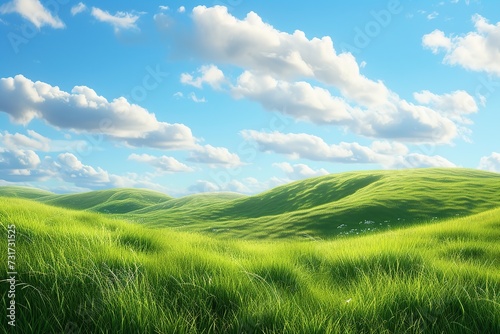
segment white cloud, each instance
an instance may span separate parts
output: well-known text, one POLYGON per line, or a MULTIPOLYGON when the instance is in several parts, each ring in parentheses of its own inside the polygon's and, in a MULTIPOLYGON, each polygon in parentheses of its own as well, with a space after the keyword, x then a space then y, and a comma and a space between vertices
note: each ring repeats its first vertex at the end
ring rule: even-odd
POLYGON ((191 153, 189 158, 187 160, 192 162, 201 163, 207 164, 213 167, 233 167, 240 166, 242 163, 238 155, 230 152, 227 148, 221 147, 216 147, 209 145, 203 145, 205 146, 198 145, 191 153))
POLYGON ((49 26, 53 28, 64 28, 65 26, 58 16, 52 14, 43 6, 39 0, 13 0, 0 6, 0 13, 4 14, 11 13, 17 13, 30 22, 38 28, 45 26, 49 26))
POLYGON ((82 188, 92 189, 115 188, 132 187, 153 189, 163 191, 164 188, 150 181, 148 178, 140 177, 136 174, 131 173, 126 175, 118 175, 112 174, 105 170, 99 167, 96 168, 92 166, 83 164, 76 156, 70 153, 58 154, 57 160, 51 162, 51 169, 53 170, 55 178, 82 188))
MULTIPOLYGON (((418 105, 400 98, 397 94, 388 89, 382 81, 371 80, 360 73, 360 67, 351 53, 337 53, 330 37, 308 39, 303 32, 297 30, 292 34, 280 31, 265 22, 255 13, 250 11, 244 19, 239 19, 228 13, 227 8, 220 6, 211 7, 200 6, 193 8, 194 36, 190 38, 182 37, 182 45, 189 44, 192 52, 204 59, 235 65, 245 69, 230 91, 235 98, 247 98, 262 104, 266 109, 280 112, 299 119, 321 124, 330 124, 340 126, 356 134, 372 138, 380 138, 418 143, 449 143, 463 131, 451 119, 427 106, 418 105), (305 81, 295 81, 308 79, 315 80, 326 85, 326 88, 313 86, 305 81), (339 92, 341 96, 333 96, 330 91, 330 86, 339 92)), ((182 81, 201 86, 203 81, 188 74, 184 74, 182 81)))
POLYGON ((189 95, 189 97, 193 102, 198 103, 205 103, 206 101, 207 100, 203 97, 200 98, 196 96, 197 95, 193 92, 192 91, 189 95))
POLYGON ((245 130, 240 132, 245 140, 254 141, 262 152, 272 152, 286 155, 293 159, 307 159, 317 161, 324 161, 344 163, 378 163, 385 162, 387 157, 374 151, 370 148, 356 143, 347 143, 343 142, 337 145, 329 145, 321 138, 313 135, 302 133, 288 133, 288 134, 277 132, 268 133, 251 130, 245 130))
POLYGON ((338 144, 328 144, 321 138, 313 135, 302 133, 297 134, 293 133, 286 134, 278 132, 266 133, 253 130, 245 130, 241 132, 244 139, 255 142, 259 150, 265 152, 271 152, 285 155, 292 159, 307 159, 315 161, 323 161, 337 163, 372 163, 379 164, 386 168, 404 168, 437 166, 446 167, 456 166, 444 158, 439 156, 429 156, 418 153, 409 153, 408 148, 400 143, 393 143, 376 141, 370 147, 361 145, 355 142, 351 143, 342 142, 338 144))
POLYGON ((184 13, 186 9, 185 8, 184 6, 181 6, 176 10, 180 13, 184 13))
POLYGON ((446 37, 444 33, 439 30, 435 30, 429 34, 423 36, 422 42, 424 47, 428 48, 435 53, 442 51, 445 53, 443 62, 451 65, 459 65, 467 69, 475 71, 480 71, 500 76, 500 22, 491 25, 483 16, 477 14, 472 17, 475 27, 475 31, 466 34, 462 36, 454 36, 446 37))
POLYGON ((50 151, 50 144, 51 140, 43 136, 32 130, 27 130, 29 137, 19 133, 11 134, 7 132, 3 134, 0 134, 0 139, 7 148, 14 149, 26 149, 38 151, 43 151, 47 152, 50 151))
POLYGON ((118 32, 121 30, 137 30, 139 29, 136 24, 136 22, 140 16, 132 13, 124 12, 118 12, 113 15, 108 12, 92 6, 91 15, 99 21, 107 23, 112 25, 116 34, 118 32))
POLYGON ((451 40, 445 36, 443 32, 439 30, 434 30, 432 33, 424 35, 422 39, 422 44, 426 47, 430 49, 434 54, 438 53, 441 49, 450 50, 452 46, 451 40))
POLYGON ((292 180, 298 180, 302 179, 316 176, 320 176, 329 174, 329 172, 323 168, 316 170, 312 169, 312 168, 305 164, 296 164, 292 165, 287 162, 282 162, 280 163, 274 163, 273 166, 278 168, 285 172, 288 178, 292 180))
POLYGON ((204 180, 197 180, 196 183, 188 187, 188 191, 192 193, 198 193, 213 192, 220 191, 220 188, 215 184, 211 182, 204 180))
POLYGON ((354 57, 349 53, 336 54, 331 37, 307 39, 302 31, 296 30, 292 35, 278 30, 266 23, 254 12, 248 13, 244 20, 240 20, 228 13, 227 8, 222 6, 216 6, 209 8, 202 6, 198 6, 193 9, 193 16, 196 32, 194 47, 203 57, 233 64, 249 69, 255 72, 266 73, 274 77, 286 80, 299 77, 310 77, 339 88, 343 95, 360 103, 372 105, 381 103, 385 101, 389 92, 382 82, 375 82, 368 79, 359 73, 359 68, 354 57))
POLYGON ((438 167, 455 167, 457 166, 445 158, 437 155, 431 156, 426 155, 418 153, 410 153, 409 155, 396 157, 394 162, 391 163, 390 168, 415 168, 438 167))
POLYGON ((267 75, 258 76, 246 70, 238 79, 237 83, 231 91, 236 98, 244 97, 259 102, 268 110, 275 110, 300 120, 304 120, 319 124, 329 124, 342 126, 357 134, 374 138, 383 138, 413 142, 436 142, 443 143, 451 141, 457 134, 457 125, 444 114, 425 106, 412 104, 393 95, 384 107, 375 107, 367 110, 351 107, 344 99, 332 96, 328 90, 318 87, 314 87, 306 82, 300 82, 290 83, 286 81, 277 80, 267 75))
POLYGON ((435 11, 427 15, 427 19, 430 20, 432 20, 438 17, 439 15, 439 13, 435 11))
POLYGON ((70 11, 72 12, 70 13, 74 16, 87 10, 87 6, 82 2, 81 2, 76 5, 73 6, 70 11))
POLYGON ((131 154, 127 159, 148 164, 154 167, 158 172, 163 173, 191 172, 194 170, 192 168, 180 162, 172 157, 164 156, 156 157, 151 155, 145 154, 131 154))
POLYGON ((53 174, 50 171, 42 166, 43 163, 38 155, 33 150, 11 149, 0 148, 0 179, 9 182, 24 182, 45 180, 53 174))
POLYGON ((480 161, 478 168, 483 170, 500 173, 500 153, 494 152, 491 153, 493 154, 481 158, 480 161))
POLYGON ((90 145, 90 143, 84 140, 54 140, 43 136, 32 130, 27 130, 27 136, 19 133, 12 134, 6 131, 2 135, 0 132, 0 143, 4 145, 6 149, 15 150, 19 149, 46 152, 78 151, 83 152, 88 152, 90 145))
POLYGON ((212 65, 205 65, 198 69, 199 76, 195 78, 189 73, 182 73, 180 79, 181 83, 193 86, 199 88, 205 83, 211 86, 212 88, 219 89, 221 84, 224 83, 225 79, 224 73, 215 65, 211 64, 212 65))
POLYGON ((248 177, 241 180, 233 179, 223 184, 218 184, 205 180, 198 180, 192 185, 187 188, 187 193, 195 193, 218 192, 234 192, 244 194, 255 194, 286 183, 292 182, 293 180, 285 178, 272 177, 265 181, 260 181, 252 177, 248 177))
POLYGON ((169 10, 169 6, 161 5, 159 7, 160 10, 164 11, 169 10))
POLYGON ((61 90, 57 87, 40 81, 34 82, 21 75, 0 79, 0 111, 7 113, 14 122, 27 125, 34 118, 42 119, 56 128, 104 135, 108 139, 120 142, 130 146, 141 147, 150 147, 162 149, 181 149, 194 147, 196 140, 188 127, 182 124, 171 124, 158 121, 154 115, 138 105, 130 104, 123 96, 110 102, 90 88, 83 86, 77 86, 69 93, 61 90))
POLYGON ((448 94, 438 95, 432 93, 426 90, 422 91, 423 92, 414 93, 415 100, 422 104, 427 105, 453 120, 459 123, 470 123, 470 120, 465 117, 464 115, 475 113, 478 111, 478 107, 473 97, 465 91, 456 91, 448 94))
POLYGON ((312 122, 319 124, 331 123, 336 124, 342 124, 346 121, 352 119, 351 112, 352 108, 342 99, 331 95, 329 91, 323 88, 311 86, 308 82, 299 82, 291 83, 281 80, 277 80, 268 75, 256 75, 248 71, 246 71, 238 77, 237 84, 232 89, 232 94, 237 98, 245 98, 259 102, 268 110, 274 110, 294 117, 295 118, 312 122))

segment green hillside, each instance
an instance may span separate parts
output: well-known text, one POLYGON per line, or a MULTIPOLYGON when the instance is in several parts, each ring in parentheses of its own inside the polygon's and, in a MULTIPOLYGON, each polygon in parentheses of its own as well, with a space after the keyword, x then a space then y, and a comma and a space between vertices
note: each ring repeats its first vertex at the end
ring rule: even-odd
POLYGON ((61 195, 53 195, 49 197, 39 198, 40 201, 47 204, 73 209, 84 210, 90 210, 103 213, 124 213, 145 208, 146 207, 171 200, 172 198, 162 193, 149 190, 133 189, 121 188, 119 189, 103 190, 84 193, 61 195))
POLYGON ((500 174, 468 169, 413 169, 393 171, 369 171, 335 174, 299 181, 272 189, 261 194, 199 206, 197 201, 187 201, 180 205, 166 204, 131 213, 123 217, 153 226, 171 226, 188 230, 211 232, 224 236, 254 238, 282 238, 294 236, 325 237, 340 235, 351 235, 433 220, 473 214, 500 206, 500 174))
MULTIPOLYGON (((332 237, 339 235, 355 235, 435 220, 468 215, 500 207, 500 174, 470 169, 450 168, 396 170, 349 172, 312 178, 287 184, 253 196, 245 196, 232 193, 199 194, 175 198, 154 191, 134 189, 114 189, 67 195, 51 195, 39 196, 37 190, 24 189, 25 195, 47 204, 74 209, 94 211, 102 213, 120 214, 122 218, 152 227, 173 227, 184 230, 210 233, 223 237, 249 238, 332 237)), ((0 188, 0 194, 7 196, 11 193, 20 197, 21 189, 14 192, 0 188)))
POLYGON ((54 195, 53 193, 46 191, 38 189, 28 187, 12 186, 2 186, 0 189, 0 196, 19 198, 32 199, 39 199, 47 196, 54 195))
MULTIPOLYGON (((114 219, 115 216, 57 208, 32 201, 2 197, 0 201, 0 222, 5 234, 8 225, 15 224, 17 281, 15 298, 17 314, 16 333, 324 333, 500 333, 500 209, 441 222, 354 238, 327 240, 231 240, 162 228, 155 229, 114 219)), ((2 289, 1 309, 6 310, 9 302, 6 289, 2 289)), ((0 252, 7 255, 7 242, 0 242, 0 252)), ((0 271, 7 273, 7 261, 0 261, 0 271)), ((6 325, 1 325, 2 332, 7 333, 6 325)))

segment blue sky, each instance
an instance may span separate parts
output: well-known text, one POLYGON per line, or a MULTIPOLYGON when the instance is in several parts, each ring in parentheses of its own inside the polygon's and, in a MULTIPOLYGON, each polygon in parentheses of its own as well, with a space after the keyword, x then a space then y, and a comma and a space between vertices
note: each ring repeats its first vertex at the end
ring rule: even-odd
POLYGON ((72 2, 65 0, 12 0, 0 4, 0 185, 29 185, 57 192, 71 192, 120 187, 150 188, 176 196, 209 191, 256 193, 293 180, 352 170, 430 167, 468 167, 500 172, 500 153, 498 129, 500 114, 500 4, 496 1, 361 1, 354 3, 345 1, 288 2, 285 7, 281 2, 232 0, 210 1, 156 1, 72 2))

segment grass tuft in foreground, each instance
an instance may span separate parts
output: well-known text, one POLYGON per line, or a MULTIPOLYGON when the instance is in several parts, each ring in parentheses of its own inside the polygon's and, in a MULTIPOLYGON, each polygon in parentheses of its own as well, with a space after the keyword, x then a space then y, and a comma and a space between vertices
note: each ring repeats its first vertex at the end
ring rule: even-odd
MULTIPOLYGON (((25 200, 1 198, 0 220, 4 229, 9 224, 15 224, 17 232, 17 332, 22 333, 420 333, 500 333, 500 209, 491 210, 477 215, 362 237, 324 241, 260 241, 224 240, 187 232, 179 232, 167 229, 151 229, 110 218, 106 215, 60 209, 25 200)), ((6 242, 0 242, 0 251, 6 255, 6 242)), ((2 310, 6 308, 7 299, 3 291, 2 310)), ((6 272, 5 263, 1 262, 1 271, 6 272)), ((0 326, 5 333, 7 325, 0 326)))

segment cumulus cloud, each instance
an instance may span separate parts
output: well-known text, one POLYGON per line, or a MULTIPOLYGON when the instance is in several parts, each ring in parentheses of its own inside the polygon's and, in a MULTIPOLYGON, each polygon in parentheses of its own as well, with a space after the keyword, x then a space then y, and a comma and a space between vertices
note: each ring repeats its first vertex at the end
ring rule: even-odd
POLYGON ((38 28, 45 26, 49 26, 53 28, 64 28, 65 26, 62 20, 58 16, 51 13, 43 6, 39 0, 13 0, 0 6, 0 13, 3 14, 12 13, 16 13, 20 15, 24 18, 29 21, 38 28))
POLYGON ((211 182, 204 180, 197 180, 196 183, 188 187, 188 191, 191 193, 198 193, 213 192, 220 191, 220 188, 215 184, 211 182))
POLYGON ((90 133, 101 134, 112 140, 118 141, 130 146, 141 147, 150 147, 164 149, 178 149, 194 147, 196 141, 188 127, 182 124, 171 124, 158 121, 154 115, 138 105, 132 104, 122 97, 115 99, 110 102, 90 88, 83 86, 77 86, 69 93, 61 90, 57 87, 40 81, 34 82, 21 75, 0 79, 0 111, 7 113, 14 122, 26 125, 35 118, 42 119, 56 128, 90 133))
POLYGON ((487 156, 481 158, 480 161, 478 168, 484 170, 494 172, 499 172, 500 174, 500 153, 494 152, 491 155, 487 156))
POLYGON ((475 113, 479 110, 475 100, 471 95, 464 91, 456 91, 449 94, 437 95, 425 90, 420 92, 414 93, 415 100, 422 104, 427 105, 453 120, 460 123, 472 123, 464 115, 475 113))
POLYGON ((229 14, 226 7, 216 6, 208 8, 204 6, 198 6, 193 9, 193 18, 196 34, 193 48, 206 58, 229 63, 284 79, 290 79, 298 77, 310 77, 339 88, 344 95, 361 103, 371 105, 383 102, 386 98, 389 92, 382 82, 376 82, 368 79, 359 73, 359 68, 354 57, 349 53, 336 54, 331 37, 307 39, 302 31, 297 30, 292 34, 281 32, 265 22, 255 13, 251 11, 242 21, 229 14))
POLYGON ((154 167, 158 173, 164 173, 190 172, 194 170, 193 169, 172 157, 165 156, 165 155, 158 157, 146 154, 132 154, 127 158, 130 160, 148 164, 154 167))
POLYGON ((207 84, 213 88, 219 89, 221 84, 225 81, 225 77, 223 72, 215 65, 211 64, 212 65, 204 65, 198 69, 199 76, 195 77, 188 73, 182 73, 180 77, 181 83, 193 86, 199 88, 201 88, 203 84, 207 84))
POLYGON ((329 174, 329 172, 323 168, 316 170, 312 169, 312 168, 305 164, 296 164, 292 165, 287 162, 283 162, 279 163, 274 163, 273 166, 278 168, 282 170, 286 174, 289 179, 294 180, 298 180, 302 179, 316 176, 320 176, 329 174))
POLYGON ((262 104, 266 109, 278 111, 296 118, 320 124, 330 123, 339 124, 343 124, 352 119, 350 111, 352 108, 342 99, 331 95, 329 91, 323 88, 311 86, 308 82, 299 82, 291 83, 281 80, 277 80, 268 75, 256 75, 246 70, 238 79, 236 84, 232 89, 233 95, 237 98, 245 98, 256 101, 262 104))
POLYGON ((288 134, 277 132, 268 133, 251 130, 245 130, 240 132, 245 140, 254 141, 262 152, 272 152, 286 155, 293 159, 307 159, 317 161, 325 161, 343 163, 377 163, 384 162, 388 158, 368 147, 356 143, 352 143, 328 144, 321 138, 313 135, 302 133, 288 133, 288 134))
POLYGON ((456 167, 456 165, 445 158, 438 155, 430 156, 418 153, 411 153, 404 156, 395 157, 395 160, 391 163, 390 168, 414 168, 437 167, 456 167))
POLYGON ((0 132, 0 142, 8 149, 24 149, 45 152, 77 151, 82 151, 87 152, 90 144, 87 140, 56 140, 48 138, 32 130, 27 130, 27 135, 18 133, 12 134, 6 131, 2 134, 0 132))
POLYGON ((265 181, 260 181, 252 177, 248 177, 241 180, 233 179, 223 184, 216 183, 205 180, 198 180, 192 185, 187 188, 187 193, 225 192, 234 192, 244 194, 251 194, 258 193, 277 186, 294 181, 287 178, 272 177, 265 181))
POLYGON ((351 143, 342 142, 338 144, 328 144, 321 138, 313 135, 302 133, 287 133, 273 132, 269 133, 252 130, 245 130, 240 133, 245 140, 251 141, 255 143, 260 151, 281 154, 285 155, 292 159, 306 159, 316 161, 322 161, 338 163, 373 163, 380 164, 386 168, 395 168, 428 167, 432 166, 439 167, 450 167, 455 165, 442 157, 438 156, 429 156, 417 153, 408 153, 408 148, 400 143, 381 142, 379 141, 374 142, 371 147, 361 145, 355 142, 351 143))
POLYGON ((28 136, 19 133, 11 134, 7 132, 0 134, 0 139, 7 148, 16 149, 20 148, 38 151, 43 151, 47 152, 51 150, 50 144, 51 140, 43 136, 32 130, 27 130, 28 136))
POLYGON ((45 180, 52 174, 49 170, 42 167, 42 162, 40 158, 33 150, 11 149, 0 148, 0 179, 9 182, 24 182, 45 180))
POLYGON ((490 24, 487 19, 477 14, 472 17, 472 19, 476 30, 461 36, 450 35, 448 38, 441 30, 435 30, 429 34, 424 35, 422 39, 423 46, 430 49, 433 53, 444 52, 443 62, 452 65, 459 65, 469 70, 480 71, 500 76, 500 22, 494 24, 490 24))
POLYGON ((176 10, 180 13, 184 13, 186 9, 185 8, 184 6, 181 6, 176 10))
POLYGON ((68 153, 63 153, 58 155, 56 160, 51 161, 51 169, 53 172, 53 177, 81 188, 91 189, 118 188, 127 187, 146 188, 164 191, 164 188, 152 182, 146 177, 141 177, 136 174, 131 173, 124 175, 119 175, 113 174, 101 168, 83 164, 74 154, 68 153))
POLYGON ((211 145, 203 145, 205 146, 198 145, 192 151, 189 158, 186 160, 193 162, 207 164, 213 167, 233 167, 240 166, 242 163, 238 155, 230 152, 227 148, 221 147, 215 147, 211 145))
MULTIPOLYGON (((340 126, 352 132, 366 137, 387 139, 418 143, 449 143, 459 135, 461 131, 454 120, 427 105, 419 105, 403 99, 386 87, 382 81, 374 81, 361 74, 360 67, 352 54, 347 52, 337 53, 330 37, 308 39, 302 31, 296 31, 292 34, 280 31, 264 21, 254 12, 248 13, 244 19, 239 19, 228 13, 227 8, 220 6, 211 7, 199 6, 193 9, 194 37, 186 39, 183 35, 183 44, 187 40, 193 41, 189 49, 203 59, 235 65, 245 69, 230 90, 235 98, 246 98, 258 102, 266 109, 280 112, 301 120, 309 121, 318 124, 328 124, 340 126), (326 88, 312 85, 304 80, 314 80, 326 85, 326 88), (341 96, 332 96, 330 86, 339 92, 341 96)), ((201 86, 203 75, 197 78, 185 73, 182 79, 185 83, 201 86)))
POLYGON ((76 5, 73 6, 70 11, 72 12, 70 13, 74 16, 87 10, 87 6, 83 3, 81 2, 76 5))
POLYGON ((109 173, 101 168, 100 167, 96 168, 88 165, 84 165, 76 156, 70 153, 64 153, 59 155, 54 163, 58 173, 58 177, 65 181, 73 184, 79 187, 94 189, 113 185, 112 179, 109 173))
POLYGON ((91 14, 93 17, 99 21, 110 24, 114 29, 115 33, 116 33, 122 30, 138 30, 136 23, 139 18, 139 15, 131 13, 119 11, 113 15, 108 12, 96 7, 92 7, 91 14))

